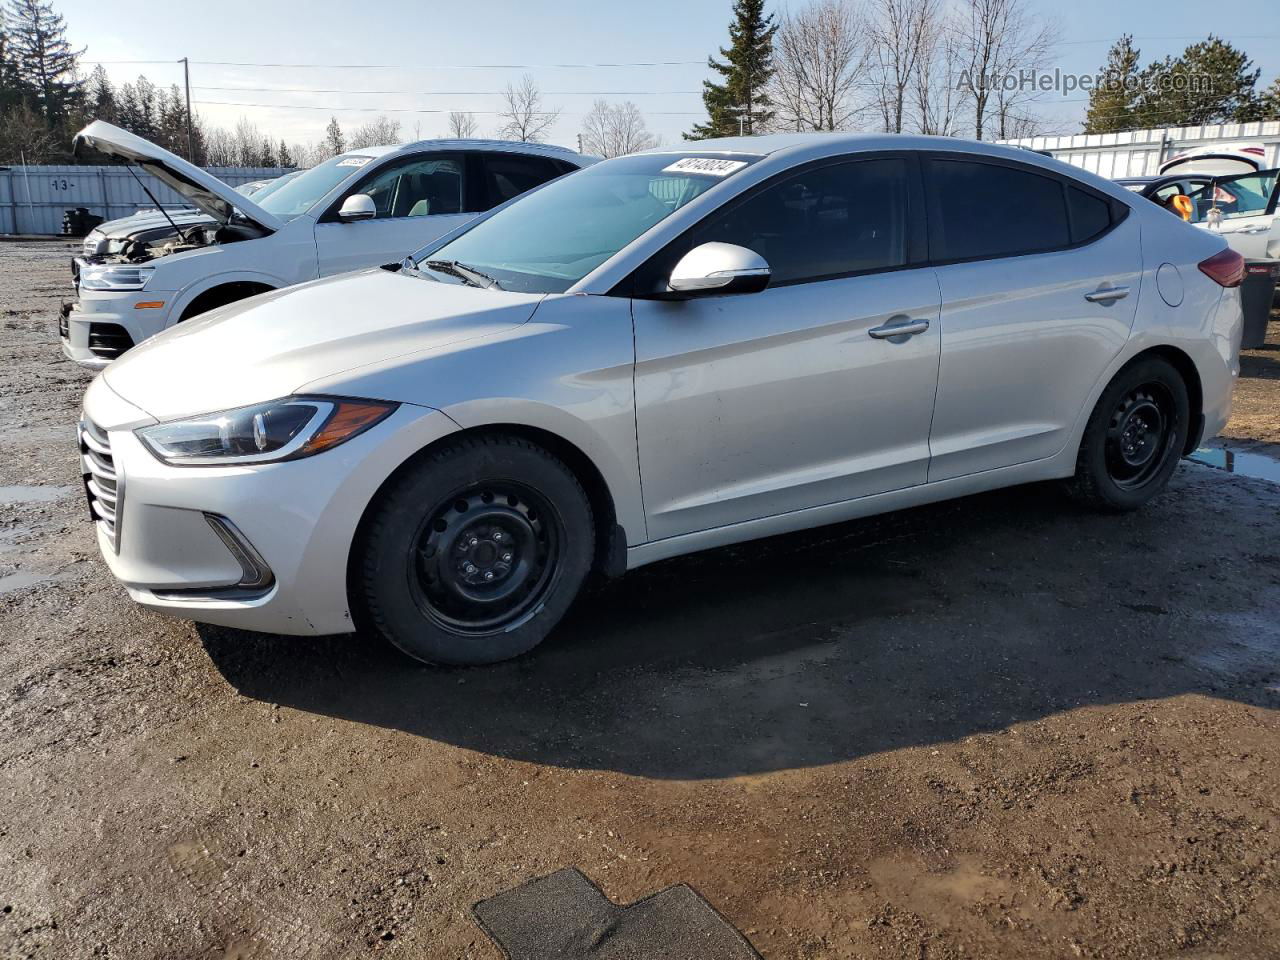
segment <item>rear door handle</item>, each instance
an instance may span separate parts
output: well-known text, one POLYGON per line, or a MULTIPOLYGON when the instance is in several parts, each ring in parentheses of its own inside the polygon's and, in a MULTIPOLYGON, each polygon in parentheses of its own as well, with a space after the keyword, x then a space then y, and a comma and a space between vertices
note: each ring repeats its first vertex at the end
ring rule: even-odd
POLYGON ((868 330, 869 336, 875 339, 902 342, 912 336, 925 332, 929 329, 930 321, 923 319, 904 318, 894 318, 882 325, 868 330))
POLYGON ((1100 303, 1105 304, 1123 299, 1129 295, 1130 289, 1126 286, 1118 286, 1116 287, 1100 288, 1092 292, 1085 295, 1085 299, 1092 303, 1100 303))

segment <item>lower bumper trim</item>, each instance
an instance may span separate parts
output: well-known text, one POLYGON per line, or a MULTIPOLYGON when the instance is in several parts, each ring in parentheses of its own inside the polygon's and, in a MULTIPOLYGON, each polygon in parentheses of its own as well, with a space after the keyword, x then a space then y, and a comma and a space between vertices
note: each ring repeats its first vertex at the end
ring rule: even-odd
POLYGON ((259 594, 269 589, 274 583, 274 575, 264 559, 230 519, 220 515, 206 512, 204 516, 209 525, 241 566, 243 578, 231 589, 259 594))

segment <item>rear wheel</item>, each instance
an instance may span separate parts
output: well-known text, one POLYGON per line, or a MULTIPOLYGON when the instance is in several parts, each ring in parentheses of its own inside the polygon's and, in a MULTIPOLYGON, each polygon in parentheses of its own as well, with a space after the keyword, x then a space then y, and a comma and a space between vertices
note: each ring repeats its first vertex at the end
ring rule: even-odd
POLYGON ((566 612, 589 571, 594 550, 593 524, 588 498, 573 474, 550 453, 519 438, 496 436, 461 439, 436 449, 412 466, 378 497, 363 540, 359 587, 370 621, 384 637, 407 654, 423 661, 450 664, 485 664, 517 656, 540 643, 566 612))
POLYGON ((1078 499, 1095 506, 1120 511, 1137 509, 1163 491, 1175 470, 1187 438, 1190 414, 1186 384, 1175 367, 1157 356, 1139 360, 1122 370, 1102 393, 1087 425, 1078 455, 1076 473, 1067 483, 1068 491, 1078 499))

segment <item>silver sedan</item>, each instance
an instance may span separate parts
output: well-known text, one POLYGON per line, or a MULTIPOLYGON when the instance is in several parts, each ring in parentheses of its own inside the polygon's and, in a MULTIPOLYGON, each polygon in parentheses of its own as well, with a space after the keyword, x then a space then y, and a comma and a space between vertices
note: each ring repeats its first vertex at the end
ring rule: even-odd
POLYGON ((1133 510, 1163 491, 1180 458, 1225 424, 1238 365, 1243 261, 1221 241, 1100 178, 1029 152, 949 139, 869 135, 790 135, 701 142, 606 161, 513 200, 397 264, 253 297, 167 331, 110 366, 88 390, 80 434, 86 486, 106 562, 138 602, 192 619, 262 631, 333 634, 363 625, 423 661, 484 664, 527 652, 552 631, 593 569, 610 575, 679 554, 1030 481, 1061 480, 1080 501, 1108 510, 1133 510))

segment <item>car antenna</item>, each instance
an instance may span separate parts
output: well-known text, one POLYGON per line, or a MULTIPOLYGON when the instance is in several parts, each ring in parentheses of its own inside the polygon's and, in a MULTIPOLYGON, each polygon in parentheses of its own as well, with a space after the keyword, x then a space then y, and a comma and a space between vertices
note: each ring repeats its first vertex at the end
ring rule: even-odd
POLYGON ((160 202, 137 174, 132 164, 126 164, 126 167, 142 189, 159 210, 174 229, 180 239, 186 244, 187 238, 160 202))

